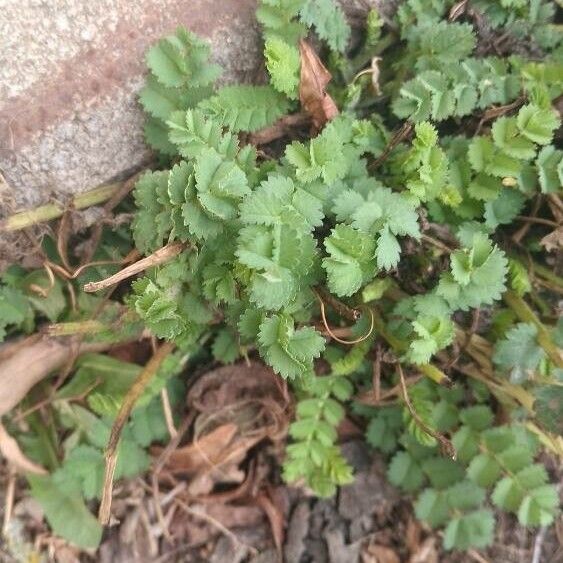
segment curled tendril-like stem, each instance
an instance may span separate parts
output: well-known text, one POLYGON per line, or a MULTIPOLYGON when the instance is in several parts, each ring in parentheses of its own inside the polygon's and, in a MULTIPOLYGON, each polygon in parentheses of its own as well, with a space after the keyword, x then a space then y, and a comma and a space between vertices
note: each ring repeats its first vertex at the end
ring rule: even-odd
POLYGON ((458 457, 456 451, 452 443, 445 436, 429 427, 422 419, 415 410, 409 397, 405 377, 400 363, 398 363, 397 368, 400 380, 402 394, 406 405, 411 415, 416 423, 423 431, 437 440, 440 445, 440 450, 454 460, 458 457))
MULTIPOLYGON (((363 336, 353 340, 345 340, 338 337, 331 329, 326 318, 325 303, 317 291, 315 293, 320 305, 321 317, 324 327, 331 338, 340 343, 346 345, 352 345, 360 343, 366 340, 370 337, 374 330, 375 320, 373 312, 369 309, 368 310, 371 316, 371 321, 369 331, 363 336)), ((356 320, 360 318, 361 314, 359 310, 354 310, 354 317, 356 320)))

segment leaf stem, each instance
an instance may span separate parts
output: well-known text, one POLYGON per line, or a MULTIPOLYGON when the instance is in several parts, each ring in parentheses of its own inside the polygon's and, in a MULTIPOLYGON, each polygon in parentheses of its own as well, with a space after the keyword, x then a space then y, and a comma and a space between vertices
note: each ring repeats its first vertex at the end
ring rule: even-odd
POLYGON ((117 450, 122 431, 135 404, 151 380, 156 374, 163 361, 173 350, 176 345, 172 342, 165 342, 157 351, 138 376, 124 398, 112 427, 105 454, 106 459, 104 481, 101 503, 99 508, 98 519, 102 525, 106 525, 110 522, 113 482, 117 460, 117 450))
POLYGON ((563 290, 563 279, 557 275, 547 268, 534 262, 533 266, 533 270, 535 274, 544 279, 550 282, 563 290))

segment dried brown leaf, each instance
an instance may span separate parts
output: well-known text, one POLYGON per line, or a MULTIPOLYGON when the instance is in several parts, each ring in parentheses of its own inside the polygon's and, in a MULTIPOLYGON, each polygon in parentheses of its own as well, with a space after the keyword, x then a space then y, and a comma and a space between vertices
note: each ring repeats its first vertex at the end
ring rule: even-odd
POLYGON ((111 343, 83 343, 76 347, 70 339, 45 338, 38 340, 26 340, 24 346, 18 343, 6 345, 6 354, 2 353, 0 360, 0 416, 5 414, 23 399, 31 387, 65 364, 72 352, 78 349, 78 353, 93 352, 98 352, 106 350, 111 347, 111 343), (13 353, 9 353, 11 349, 13 353))
MULTIPOLYGON (((230 485, 243 483, 247 469, 243 471, 240 466, 248 455, 249 450, 266 438, 275 442, 285 437, 289 421, 289 396, 287 390, 271 370, 262 364, 254 362, 221 367, 203 374, 190 390, 187 400, 190 411, 195 415, 192 443, 177 449, 168 456, 163 468, 170 473, 187 475, 190 481, 188 487, 190 495, 199 497, 212 494, 217 484, 230 485)), ((153 452, 159 455, 159 449, 154 447, 153 452)))
POLYGON ((301 70, 299 90, 300 101, 304 110, 311 115, 314 127, 318 130, 328 121, 337 116, 339 112, 337 107, 331 96, 326 92, 326 88, 332 77, 330 73, 322 63, 315 51, 305 40, 301 40, 299 44, 301 60, 301 70))
POLYGON ((277 139, 290 135, 294 129, 308 125, 310 123, 311 119, 309 115, 304 113, 298 113, 283 116, 272 125, 257 131, 249 135, 248 142, 255 145, 261 145, 270 143, 277 139))
MULTIPOLYGON (((225 424, 218 427, 204 436, 190 444, 180 448, 171 453, 168 460, 167 468, 173 472, 192 474, 210 468, 219 464, 225 453, 231 445, 234 438, 239 428, 234 424, 225 424)), ((157 448, 155 448, 155 453, 159 453, 157 448)))
POLYGON ((436 547, 436 538, 432 536, 426 539, 411 556, 408 563, 438 563, 438 555, 436 547))
POLYGON ((0 422, 0 453, 18 470, 39 475, 44 475, 48 473, 43 467, 35 463, 24 455, 15 439, 9 435, 2 424, 0 422))
POLYGON ((373 544, 368 546, 362 554, 362 563, 400 563, 400 559, 393 549, 385 546, 376 544, 373 544))
POLYGON ((540 241, 540 245, 544 246, 547 252, 559 249, 563 249, 563 227, 560 227, 555 230, 549 234, 543 237, 540 241))
POLYGON ((379 82, 380 73, 379 64, 382 59, 376 56, 372 58, 371 63, 371 80, 374 91, 376 95, 380 95, 381 93, 379 82))

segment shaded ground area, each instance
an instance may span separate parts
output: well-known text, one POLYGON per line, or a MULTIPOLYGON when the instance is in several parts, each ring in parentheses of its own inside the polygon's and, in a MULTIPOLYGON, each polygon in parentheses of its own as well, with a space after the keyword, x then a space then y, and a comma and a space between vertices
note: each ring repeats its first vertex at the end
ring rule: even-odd
POLYGON ((463 562, 467 561, 505 563, 528 561, 536 563, 563 561, 561 520, 548 530, 526 531, 512 517, 502 516, 495 545, 483 552, 471 551, 464 555, 441 550, 441 537, 416 521, 409 499, 399 494, 386 480, 384 463, 378 454, 370 451, 349 421, 341 427, 344 453, 354 468, 356 477, 353 484, 341 488, 333 499, 316 499, 303 488, 286 486, 280 478, 280 464, 292 403, 288 391, 269 369, 255 363, 209 370, 196 378, 187 395, 188 415, 176 428, 177 433, 167 447, 153 448, 154 461, 151 474, 116 486, 112 508, 115 524, 109 528, 98 553, 80 552, 48 534, 39 505, 28 497, 19 498, 22 489, 11 475, 3 474, 5 495, 4 506, 12 517, 4 523, 9 541, 3 547, 0 561, 33 561, 39 551, 52 560, 68 563, 87 560, 108 563, 180 561, 190 563, 276 563, 283 560, 289 563, 384 563, 463 562), (34 538, 35 545, 27 543, 26 538, 34 538))

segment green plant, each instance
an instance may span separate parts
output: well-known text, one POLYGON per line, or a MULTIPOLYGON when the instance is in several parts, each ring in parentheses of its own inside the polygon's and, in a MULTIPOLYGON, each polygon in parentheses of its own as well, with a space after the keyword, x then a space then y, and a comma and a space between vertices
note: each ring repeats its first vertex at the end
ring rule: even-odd
MULTIPOLYGON (((214 359, 225 364, 255 354, 288 382, 297 399, 283 473, 287 481, 303 481, 319 495, 330 495, 354 477, 338 446, 338 425, 350 410, 367 418, 366 441, 390 457, 388 480, 408 493, 416 493, 415 514, 433 527, 445 527, 444 545, 447 550, 489 546, 495 533, 492 506, 515 514, 525 526, 548 526, 557 511, 557 496, 545 467, 536 461, 541 445, 561 456, 561 324, 554 325, 554 297, 563 287, 549 252, 559 241, 563 152, 555 146, 561 119, 553 104, 563 93, 561 30, 553 24, 553 3, 514 1, 459 3, 448 0, 404 0, 390 22, 373 10, 365 14, 365 30, 352 35, 342 9, 331 0, 261 0, 256 14, 263 31, 268 84, 215 86, 220 69, 209 61, 209 47, 184 28, 158 42, 146 55, 150 73, 139 99, 147 113, 146 139, 159 155, 159 169, 143 174, 134 190, 133 239, 138 250, 148 256, 170 243, 181 245, 181 252, 133 281, 126 299, 131 316, 141 320, 155 337, 174 341, 181 355, 208 342, 214 359), (492 43, 486 29, 506 26, 507 40, 502 48, 492 43), (327 69, 312 60, 311 32, 327 69), (308 137, 300 126, 307 118, 315 125, 308 137), (351 398, 366 398, 371 408, 351 398)), ((84 391, 95 365, 101 384, 85 400, 90 410, 62 407, 60 414, 77 437, 52 476, 32 479, 32 486, 54 528, 59 531, 53 496, 64 478, 88 500, 99 495, 100 473, 86 473, 86 465, 100 468, 102 442, 136 368, 122 364, 123 388, 104 376, 104 359, 87 356, 61 394, 84 391), (94 438, 82 427, 85 416, 103 439, 94 438)), ((176 369, 163 369, 135 411, 124 433, 119 475, 136 473, 146 466, 144 446, 163 437, 161 413, 148 428, 145 421, 154 414, 152 398, 176 369)), ((14 277, 0 286, 0 332, 30 329, 36 304, 14 277)), ((42 314, 53 321, 65 313, 43 303, 42 314)), ((94 545, 98 536, 89 535, 83 544, 94 545)), ((68 509, 89 515, 83 506, 68 509)))
MULTIPOLYGON (((476 57, 478 38, 471 24, 445 21, 450 2, 436 2, 433 11, 413 0, 404 3, 396 14, 403 47, 381 70, 379 86, 391 95, 391 104, 371 104, 369 90, 360 81, 353 91, 347 81, 369 57, 382 53, 393 40, 372 11, 365 39, 346 59, 349 30, 340 12, 327 2, 263 0, 256 14, 264 30, 266 63, 272 86, 224 87, 206 97, 187 94, 192 102, 164 119, 168 140, 181 159, 170 169, 143 176, 134 193, 139 208, 133 229, 137 246, 148 253, 171 241, 182 241, 187 249, 177 258, 134 284, 130 303, 156 335, 186 344, 206 333, 215 333, 214 357, 232 363, 241 352, 254 349, 279 374, 290 381, 299 398, 284 473, 287 480, 303 479, 319 494, 333 494, 336 485, 349 482, 352 474, 338 451, 336 427, 345 415, 344 403, 353 395, 353 384, 372 353, 373 336, 383 338, 407 370, 424 372, 430 379, 409 387, 409 408, 397 419, 396 409, 378 411, 368 425, 368 441, 389 454, 401 445, 388 468, 390 481, 410 492, 430 482, 415 504, 418 516, 436 527, 450 520, 445 533, 445 548, 483 547, 491 543, 495 519, 484 503, 488 488, 494 505, 517 514, 523 525, 544 525, 553 520, 556 495, 542 466, 531 462, 538 448, 518 423, 496 426, 490 406, 472 403, 489 392, 469 398, 460 392, 447 392, 435 384, 449 379, 439 368, 441 352, 459 340, 458 312, 497 307, 509 287, 522 296, 531 290, 530 281, 517 258, 508 258, 496 231, 511 224, 536 194, 557 193, 563 180, 562 153, 551 144, 560 120, 550 101, 562 91, 561 68, 548 54, 545 63, 528 63, 524 57, 476 57), (241 147, 235 134, 268 127, 297 104, 300 61, 297 41, 306 35, 310 26, 331 51, 334 99, 353 100, 354 110, 341 113, 309 140, 288 142, 275 158, 261 159, 251 145, 241 147), (395 123, 393 115, 415 122, 413 142, 395 142, 384 155, 382 140, 391 138, 386 126, 395 123), (489 125, 467 135, 464 118, 498 104, 506 106, 489 125), (338 323, 351 318, 350 343, 336 339, 348 353, 324 346, 334 336, 327 322, 338 323), (421 214, 440 224, 450 237, 445 243, 428 236, 421 214), (457 452, 457 461, 438 456, 437 448, 448 441, 457 452), (314 375, 321 357, 331 365, 328 375, 314 375), (448 137, 437 127, 447 121, 448 137), (397 70, 393 79, 385 67, 397 70), (442 265, 430 265, 438 255, 442 265), (425 269, 433 273, 423 281, 425 269)), ((512 388, 494 383, 508 372, 516 384, 541 368, 542 383, 560 389, 556 374, 562 363, 554 356, 549 329, 539 322, 511 326, 492 357, 499 375, 490 374, 492 388, 505 404, 512 388), (507 351, 517 342, 523 353, 512 357, 507 351)), ((552 29, 550 39, 541 39, 541 48, 551 50, 561 42, 560 33, 552 29)), ((158 64, 151 64, 152 77, 169 87, 158 64)), ((530 21, 534 17, 528 9, 511 21, 530 21)), ((184 52, 183 67, 192 68, 190 52, 184 52)), ((515 306, 510 324, 524 312, 515 306)), ((145 96, 141 96, 148 112, 155 114, 145 96)), ((469 349, 469 357, 476 362, 477 350, 469 349)), ((524 390, 523 402, 534 399, 524 390)))
MULTIPOLYGON (((54 532, 73 543, 84 548, 96 548, 101 540, 102 526, 90 512, 85 502, 100 499, 104 480, 105 457, 104 453, 110 434, 113 419, 127 390, 141 368, 136 365, 95 354, 82 357, 79 361, 77 372, 70 382, 58 391, 53 402, 55 419, 68 434, 63 445, 63 455, 60 461, 52 450, 46 449, 46 442, 38 437, 35 422, 28 433, 19 433, 18 438, 29 458, 51 469, 49 475, 28 475, 32 495, 39 501, 54 532), (88 396, 88 409, 72 404, 67 400, 89 391, 95 381, 101 381, 88 396)), ((135 477, 149 469, 150 457, 145 450, 151 443, 165 439, 168 433, 159 392, 167 385, 173 406, 181 399, 182 385, 176 380, 168 381, 181 370, 180 357, 172 358, 162 368, 135 408, 120 440, 115 475, 116 479, 135 477)))
MULTIPOLYGON (((495 425, 493 413, 487 403, 489 395, 472 395, 473 404, 464 407, 468 391, 459 386, 447 391, 426 380, 410 387, 411 402, 419 414, 427 413, 426 422, 440 432, 449 433, 457 454, 456 461, 440 455, 434 439, 428 435, 422 441, 419 431, 410 423, 410 412, 404 408, 402 419, 395 416, 392 429, 398 440, 389 447, 374 430, 375 426, 388 424, 390 413, 376 412, 370 423, 368 438, 372 444, 387 453, 397 450, 389 462, 388 477, 391 482, 409 493, 417 492, 415 510, 417 517, 434 527, 445 526, 444 547, 462 549, 473 547, 485 547, 492 544, 495 520, 487 500, 500 509, 517 514, 519 522, 526 526, 545 526, 552 522, 558 506, 557 488, 549 482, 544 466, 533 461, 538 451, 538 440, 519 423, 495 425), (429 410, 425 410, 424 403, 431 405, 429 410)), ((387 427, 377 429, 389 431, 387 427)))

